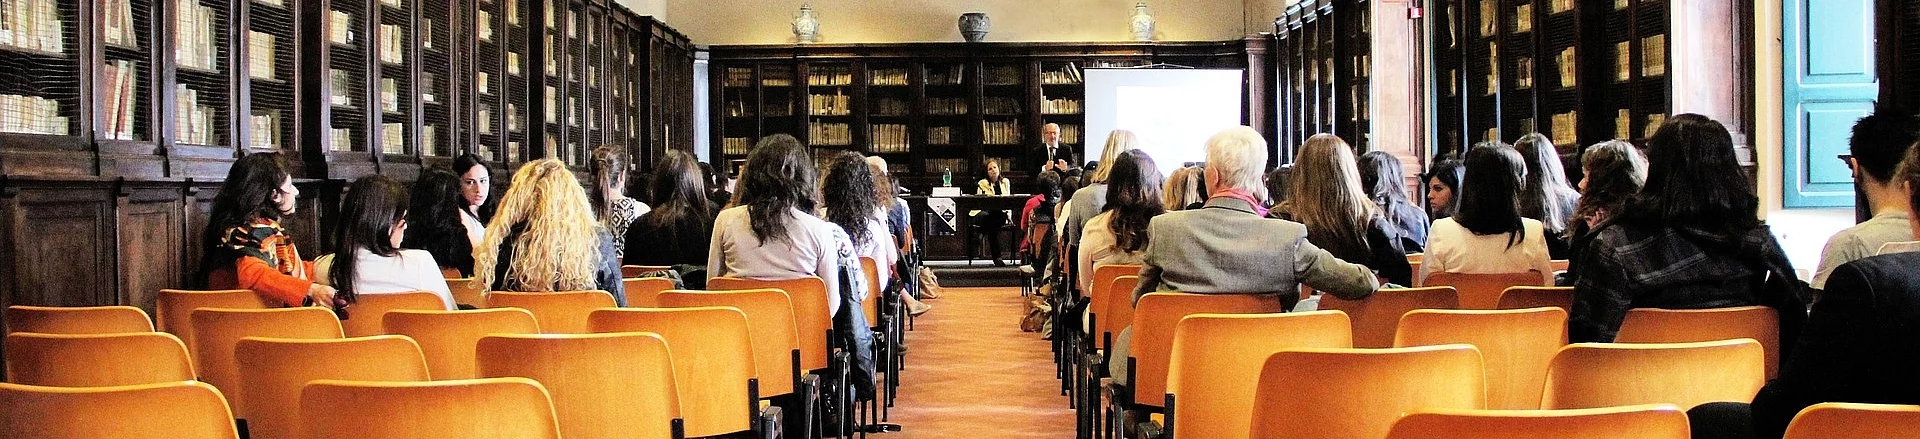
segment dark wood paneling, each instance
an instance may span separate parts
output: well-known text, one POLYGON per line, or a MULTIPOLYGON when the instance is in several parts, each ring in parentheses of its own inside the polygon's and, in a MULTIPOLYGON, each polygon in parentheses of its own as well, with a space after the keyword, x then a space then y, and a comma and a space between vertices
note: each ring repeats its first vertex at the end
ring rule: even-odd
POLYGON ((114 249, 120 263, 118 303, 140 307, 152 314, 155 294, 159 289, 177 288, 186 284, 185 262, 178 254, 177 250, 186 247, 193 241, 184 231, 187 221, 182 188, 155 187, 151 188, 123 188, 117 203, 118 244, 114 249))
POLYGON ((113 199, 107 187, 89 184, 94 187, 63 188, 55 187, 28 187, 0 195, 5 201, 0 207, 11 220, 7 231, 12 237, 9 261, 14 274, 4 287, 6 305, 74 306, 118 304, 113 253, 114 237, 113 199))

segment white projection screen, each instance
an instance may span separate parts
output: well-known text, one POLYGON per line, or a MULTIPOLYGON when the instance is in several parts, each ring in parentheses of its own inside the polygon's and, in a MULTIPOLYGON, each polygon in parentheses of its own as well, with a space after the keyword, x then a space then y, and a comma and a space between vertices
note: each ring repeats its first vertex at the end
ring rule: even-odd
POLYGON ((1185 162, 1205 162, 1205 141, 1220 130, 1242 124, 1244 70, 1204 69, 1087 69, 1085 73, 1086 119, 1084 158, 1089 161, 1098 160, 1111 130, 1122 129, 1132 131, 1140 138, 1141 148, 1151 156, 1164 174, 1169 174, 1185 162))

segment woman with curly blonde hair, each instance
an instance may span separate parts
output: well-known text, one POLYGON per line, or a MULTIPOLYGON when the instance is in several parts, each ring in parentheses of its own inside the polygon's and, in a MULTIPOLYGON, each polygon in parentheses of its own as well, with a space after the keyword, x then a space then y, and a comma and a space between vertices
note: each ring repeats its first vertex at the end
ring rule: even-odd
POLYGON ((596 218, 587 196, 575 176, 558 160, 544 159, 528 163, 516 172, 487 229, 485 239, 475 251, 474 278, 495 291, 526 291, 541 292, 587 290, 607 290, 623 307, 626 303, 620 276, 619 258, 615 256, 612 238, 596 218))

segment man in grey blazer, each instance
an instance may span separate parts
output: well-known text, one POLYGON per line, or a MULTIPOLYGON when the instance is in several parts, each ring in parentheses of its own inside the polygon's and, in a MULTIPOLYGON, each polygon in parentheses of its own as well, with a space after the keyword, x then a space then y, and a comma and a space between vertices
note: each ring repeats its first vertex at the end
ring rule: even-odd
MULTIPOLYGON (((1169 212, 1151 219, 1139 284, 1132 296, 1136 303, 1145 294, 1162 291, 1204 294, 1271 294, 1287 309, 1295 303, 1300 283, 1344 299, 1361 299, 1379 289, 1380 281, 1367 267, 1339 260, 1306 240, 1307 230, 1301 223, 1266 218, 1258 196, 1263 185, 1261 168, 1267 161, 1267 143, 1258 133, 1245 126, 1224 130, 1208 140, 1205 176, 1211 196, 1202 209, 1169 212)), ((1119 381, 1126 377, 1125 363, 1131 331, 1128 327, 1116 340, 1110 374, 1119 381)))

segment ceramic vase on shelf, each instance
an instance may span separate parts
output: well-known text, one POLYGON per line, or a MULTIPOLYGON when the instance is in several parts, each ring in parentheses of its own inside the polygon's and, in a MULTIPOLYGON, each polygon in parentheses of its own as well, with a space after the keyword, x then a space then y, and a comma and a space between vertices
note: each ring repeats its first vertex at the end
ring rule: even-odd
POLYGON ((966 42, 982 42, 984 38, 991 28, 991 23, 986 13, 980 12, 963 13, 958 20, 958 26, 961 33, 966 42))
POLYGON ((1130 21, 1132 37, 1136 41, 1152 41, 1155 24, 1155 20, 1145 2, 1139 2, 1134 7, 1134 13, 1131 17, 1130 21))
POLYGON ((804 5, 800 8, 799 16, 794 19, 792 23, 792 28, 798 42, 805 43, 818 42, 819 22, 814 12, 809 5, 804 5))

